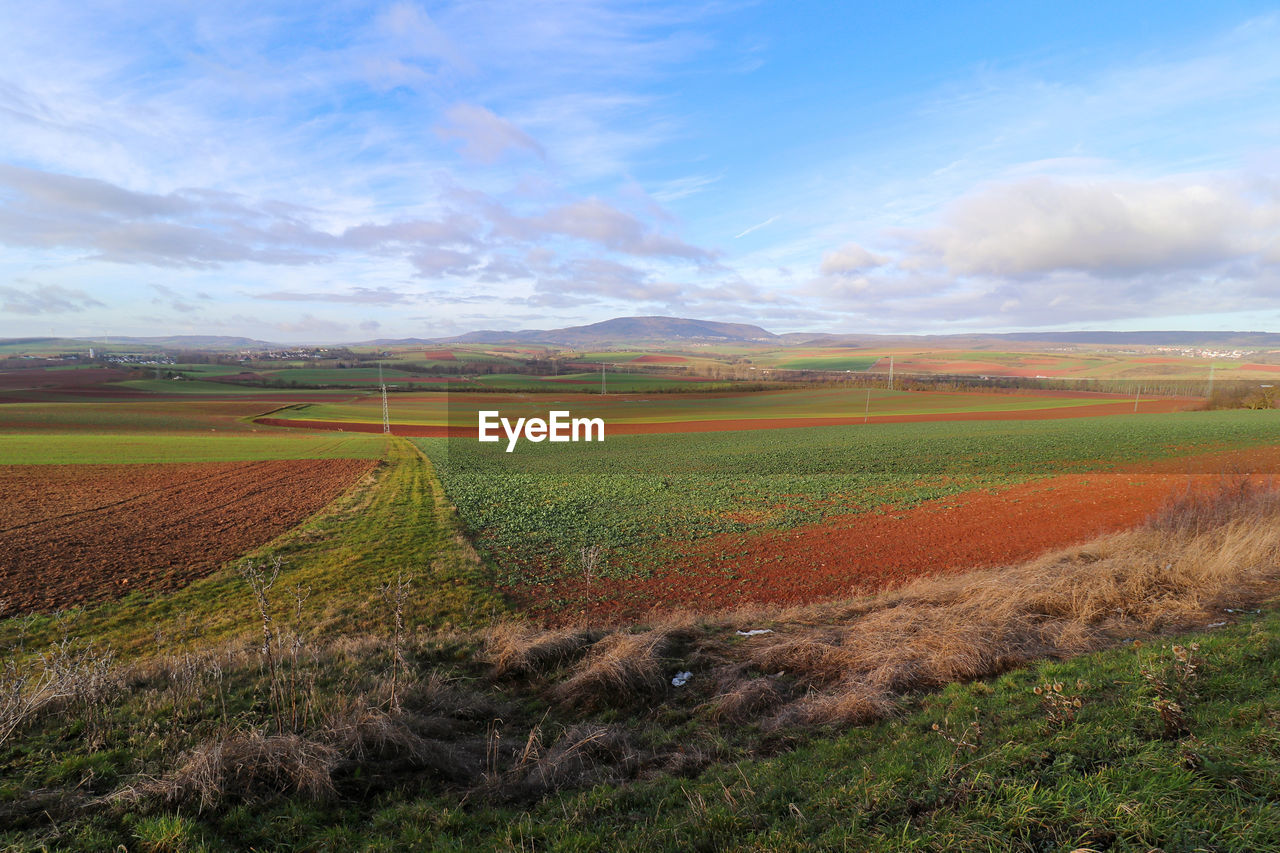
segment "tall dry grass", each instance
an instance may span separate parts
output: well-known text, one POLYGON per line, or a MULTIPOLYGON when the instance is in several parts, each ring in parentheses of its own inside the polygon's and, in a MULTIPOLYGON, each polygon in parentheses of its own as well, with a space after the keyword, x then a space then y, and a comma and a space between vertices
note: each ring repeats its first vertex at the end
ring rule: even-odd
POLYGON ((757 609, 705 618, 687 659, 671 659, 671 625, 646 631, 605 634, 548 688, 550 698, 584 710, 672 696, 664 678, 689 665, 701 682, 715 685, 704 705, 710 718, 734 723, 754 718, 770 726, 865 722, 887 714, 899 694, 997 674, 1037 658, 1067 656, 1099 648, 1120 638, 1188 628, 1219 616, 1224 609, 1257 602, 1280 591, 1280 493, 1270 484, 1236 476, 1214 488, 1179 495, 1144 526, 1014 566, 919 580, 892 593, 772 612, 757 609), (773 633, 743 639, 728 629, 741 624, 768 624, 773 633))

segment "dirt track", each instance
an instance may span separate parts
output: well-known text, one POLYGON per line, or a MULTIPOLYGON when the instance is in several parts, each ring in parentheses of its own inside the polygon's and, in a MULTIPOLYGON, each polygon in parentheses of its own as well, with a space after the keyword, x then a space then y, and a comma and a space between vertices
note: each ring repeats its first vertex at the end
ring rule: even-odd
POLYGON ((122 596, 134 590, 169 590, 181 587, 291 528, 328 503, 375 464, 367 460, 334 459, 188 464, 23 466, 0 466, 0 598, 9 600, 2 614, 49 611, 122 596))

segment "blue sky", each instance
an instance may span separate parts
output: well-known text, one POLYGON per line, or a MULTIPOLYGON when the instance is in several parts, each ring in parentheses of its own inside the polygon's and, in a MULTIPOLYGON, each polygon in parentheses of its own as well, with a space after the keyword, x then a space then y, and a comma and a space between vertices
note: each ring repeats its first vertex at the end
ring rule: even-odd
POLYGON ((0 317, 0 335, 228 334, 291 342, 448 335, 477 328, 548 328, 632 314, 668 314, 760 323, 771 330, 934 333, 1039 329, 1280 329, 1280 8, 1256 3, 959 3, 322 3, 0 3, 0 317))

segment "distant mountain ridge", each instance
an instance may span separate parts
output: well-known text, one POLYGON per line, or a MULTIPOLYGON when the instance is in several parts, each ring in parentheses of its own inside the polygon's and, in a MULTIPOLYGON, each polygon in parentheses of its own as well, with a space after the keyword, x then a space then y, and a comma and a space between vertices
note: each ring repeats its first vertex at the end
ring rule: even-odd
POLYGON ((1231 349, 1280 348, 1280 333, 1241 331, 1162 330, 1158 331, 1051 331, 1000 333, 966 333, 935 335, 789 333, 778 336, 779 343, 790 346, 875 346, 906 345, 980 349, 1013 343, 1045 345, 1158 346, 1231 349))
POLYGON ((548 343, 574 346, 629 341, 777 342, 778 336, 754 325, 694 319, 653 316, 616 318, 587 325, 548 330, 527 329, 511 331, 483 330, 452 337, 436 339, 441 343, 548 343))
MULTIPOLYGON (((660 343, 763 343, 783 347, 921 346, 955 349, 986 349, 1019 344, 1035 348, 1054 345, 1155 346, 1225 349, 1280 349, 1280 333, 1255 331, 1208 331, 1186 330, 1137 331, 1036 331, 1005 333, 966 333, 929 335, 799 332, 776 334, 756 325, 687 318, 655 316, 618 317, 592 324, 555 329, 483 330, 452 336, 369 340, 352 344, 367 346, 438 346, 451 343, 505 344, 544 344, 574 347, 660 343)), ((344 346, 339 343, 285 344, 242 337, 210 335, 175 335, 150 337, 54 338, 31 337, 0 339, 0 347, 12 350, 25 344, 74 351, 104 345, 116 351, 121 345, 148 350, 180 349, 233 351, 285 349, 302 346, 344 346)))

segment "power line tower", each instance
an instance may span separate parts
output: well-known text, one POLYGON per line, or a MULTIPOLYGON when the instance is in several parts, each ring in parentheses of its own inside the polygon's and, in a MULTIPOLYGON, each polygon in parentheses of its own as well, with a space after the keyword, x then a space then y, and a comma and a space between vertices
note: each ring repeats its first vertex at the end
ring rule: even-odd
POLYGON ((387 388, 383 380, 382 367, 381 361, 379 363, 379 381, 381 393, 382 403, 383 433, 387 435, 391 433, 388 402, 387 388))

